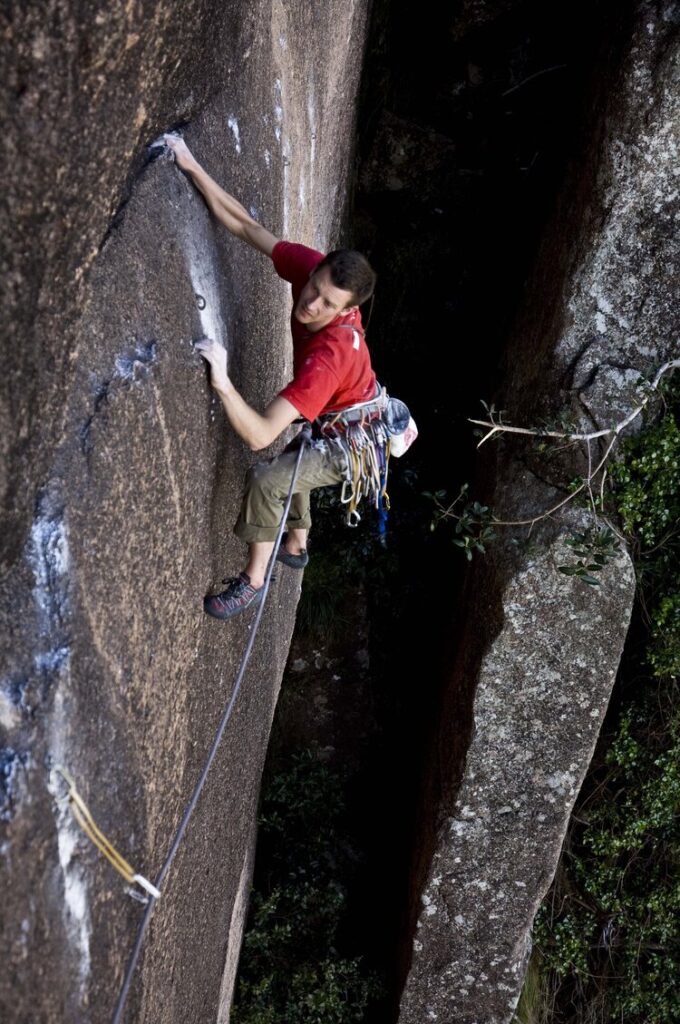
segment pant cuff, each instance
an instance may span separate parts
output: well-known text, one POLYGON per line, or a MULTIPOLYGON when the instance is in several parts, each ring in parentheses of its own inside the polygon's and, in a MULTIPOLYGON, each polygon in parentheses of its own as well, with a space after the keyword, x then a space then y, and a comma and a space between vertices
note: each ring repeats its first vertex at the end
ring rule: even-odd
MULTIPOLYGON (((233 531, 237 538, 248 544, 262 542, 274 542, 278 533, 278 525, 274 527, 265 527, 247 523, 240 519, 236 523, 233 531)), ((296 521, 287 523, 287 528, 292 529, 304 529, 309 530, 311 526, 311 520, 294 520, 296 521)))

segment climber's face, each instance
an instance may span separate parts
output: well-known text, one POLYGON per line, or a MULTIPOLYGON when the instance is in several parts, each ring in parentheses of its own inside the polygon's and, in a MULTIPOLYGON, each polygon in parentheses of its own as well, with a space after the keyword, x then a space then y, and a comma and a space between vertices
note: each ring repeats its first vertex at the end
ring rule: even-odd
POLYGON ((294 310, 295 318, 313 332, 317 331, 331 322, 344 310, 353 305, 354 296, 351 292, 336 287, 332 282, 330 267, 325 267, 311 275, 309 280, 303 289, 294 310))

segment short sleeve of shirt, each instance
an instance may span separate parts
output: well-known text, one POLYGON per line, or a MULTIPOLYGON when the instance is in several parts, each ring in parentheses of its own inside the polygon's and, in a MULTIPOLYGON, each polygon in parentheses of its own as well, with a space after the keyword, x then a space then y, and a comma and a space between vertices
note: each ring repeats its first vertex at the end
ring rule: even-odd
POLYGON ((271 256, 277 274, 283 279, 298 287, 305 283, 310 273, 324 257, 323 253, 300 244, 280 240, 274 247, 271 256))
POLYGON ((311 422, 323 411, 338 388, 338 375, 330 362, 322 356, 315 354, 307 358, 292 382, 280 392, 280 396, 286 398, 298 411, 303 417, 311 422))

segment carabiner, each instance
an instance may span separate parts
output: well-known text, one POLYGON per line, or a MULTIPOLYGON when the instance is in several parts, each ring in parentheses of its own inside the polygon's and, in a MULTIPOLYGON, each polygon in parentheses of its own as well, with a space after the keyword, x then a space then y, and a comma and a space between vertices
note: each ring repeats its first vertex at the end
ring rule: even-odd
POLYGON ((351 480, 344 480, 343 483, 340 496, 340 500, 342 504, 346 504, 352 501, 354 494, 354 482, 351 480), (350 494, 346 498, 346 488, 350 487, 350 494))

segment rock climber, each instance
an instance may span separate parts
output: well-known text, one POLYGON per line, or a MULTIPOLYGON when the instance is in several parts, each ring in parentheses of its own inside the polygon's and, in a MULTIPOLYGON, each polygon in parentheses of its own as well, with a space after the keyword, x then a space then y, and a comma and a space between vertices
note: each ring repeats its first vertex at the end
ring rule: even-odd
MULTIPOLYGON (((377 277, 365 257, 354 250, 341 249, 325 254, 306 246, 277 239, 207 174, 179 135, 167 134, 163 138, 180 169, 190 177, 215 217, 235 236, 272 259, 277 274, 292 285, 293 310, 291 320, 295 377, 260 414, 244 401, 227 374, 227 350, 214 339, 201 339, 194 347, 210 365, 211 383, 221 401, 230 424, 254 452, 267 447, 297 419, 313 422, 318 416, 372 400, 379 391, 362 328, 360 305, 372 295, 377 277)), ((294 440, 279 456, 251 467, 234 533, 249 546, 247 565, 222 593, 204 598, 205 612, 219 619, 227 619, 260 602, 266 573, 300 445, 294 440)), ((308 563, 307 536, 310 526, 310 490, 342 482, 346 465, 342 449, 323 443, 304 447, 283 541, 276 558, 290 568, 301 569, 308 563)))

